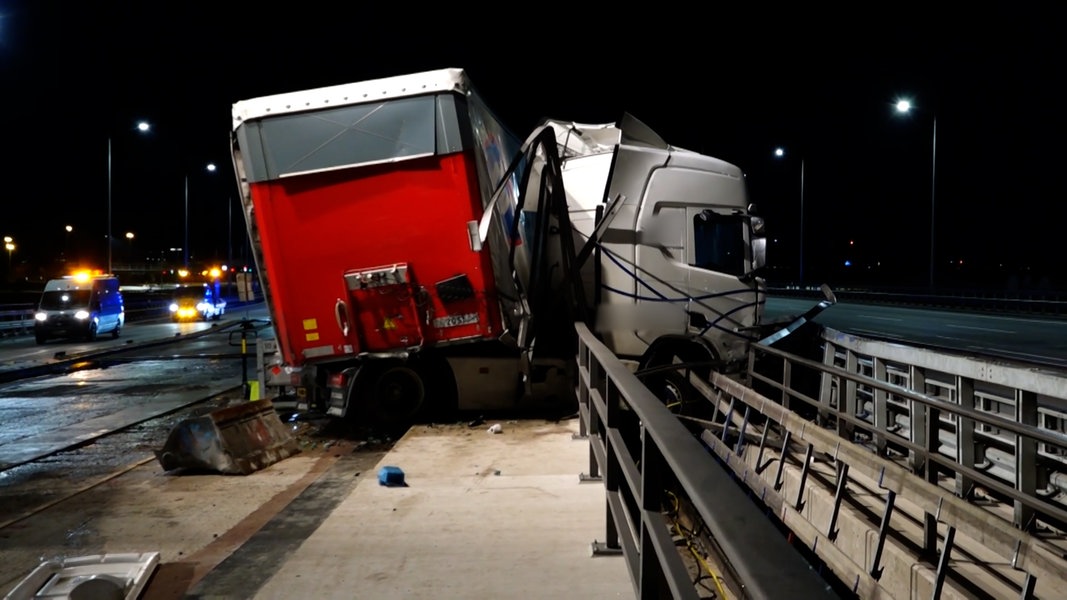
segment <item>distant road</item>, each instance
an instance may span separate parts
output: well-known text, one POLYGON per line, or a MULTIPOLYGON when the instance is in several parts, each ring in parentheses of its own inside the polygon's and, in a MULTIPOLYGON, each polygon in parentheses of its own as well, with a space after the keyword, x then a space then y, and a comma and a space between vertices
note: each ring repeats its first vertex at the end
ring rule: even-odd
MULTIPOLYGON (((839 302, 814 318, 816 322, 832 329, 857 335, 957 351, 964 353, 999 357, 1067 369, 1067 320, 1036 317, 995 315, 839 302)), ((768 298, 764 314, 771 319, 801 314, 818 302, 810 299, 768 298)))

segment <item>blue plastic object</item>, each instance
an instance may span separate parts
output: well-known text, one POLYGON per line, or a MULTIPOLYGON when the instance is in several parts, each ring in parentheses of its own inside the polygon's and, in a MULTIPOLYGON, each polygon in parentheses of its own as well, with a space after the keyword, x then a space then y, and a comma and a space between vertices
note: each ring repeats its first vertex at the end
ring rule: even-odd
POLYGON ((384 466, 379 469, 378 478, 380 485, 393 487, 396 486, 405 486, 403 471, 399 467, 393 466, 384 466))

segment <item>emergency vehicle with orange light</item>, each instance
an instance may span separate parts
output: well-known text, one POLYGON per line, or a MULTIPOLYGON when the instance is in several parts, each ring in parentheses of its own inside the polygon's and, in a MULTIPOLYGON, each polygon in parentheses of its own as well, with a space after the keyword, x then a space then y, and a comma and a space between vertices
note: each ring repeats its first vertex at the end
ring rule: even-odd
POLYGON ((97 273, 81 272, 76 274, 47 281, 35 312, 34 331, 37 344, 44 344, 54 338, 94 340, 101 334, 109 334, 114 338, 118 338, 125 323, 125 309, 118 279, 113 275, 97 273))

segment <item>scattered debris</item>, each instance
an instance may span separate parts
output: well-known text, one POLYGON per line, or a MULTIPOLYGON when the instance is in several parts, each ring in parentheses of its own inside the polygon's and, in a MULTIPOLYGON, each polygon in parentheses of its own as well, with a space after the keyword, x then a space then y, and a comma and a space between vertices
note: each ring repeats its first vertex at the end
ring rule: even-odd
POLYGON ((495 423, 487 429, 488 433, 493 434, 497 434, 502 433, 502 425, 499 423, 495 423))
POLYGON ((270 399, 245 402, 213 411, 203 416, 184 420, 172 430, 163 448, 155 453, 164 471, 182 468, 215 470, 225 474, 248 474, 266 467, 300 452, 297 441, 278 416, 270 399))
POLYGON ((156 552, 142 553, 118 553, 54 559, 42 562, 5 597, 9 600, 29 600, 43 598, 135 599, 140 596, 160 561, 160 554, 156 552))
POLYGON ((380 485, 390 487, 407 487, 404 478, 404 473, 399 467, 393 466, 384 466, 379 469, 378 478, 380 485))

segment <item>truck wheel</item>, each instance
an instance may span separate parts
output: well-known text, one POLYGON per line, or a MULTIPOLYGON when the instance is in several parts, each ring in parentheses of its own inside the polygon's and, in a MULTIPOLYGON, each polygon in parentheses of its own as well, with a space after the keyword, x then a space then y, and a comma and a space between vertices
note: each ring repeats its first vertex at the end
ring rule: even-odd
POLYGON ((690 384, 685 378, 685 374, 677 371, 671 371, 647 381, 648 387, 661 399, 670 411, 676 414, 688 415, 692 416, 695 408, 693 391, 690 384))
POLYGON ((426 388, 422 377, 416 370, 403 365, 393 365, 385 368, 372 383, 365 399, 373 417, 378 421, 386 425, 407 424, 415 420, 421 413, 426 401, 426 388))

